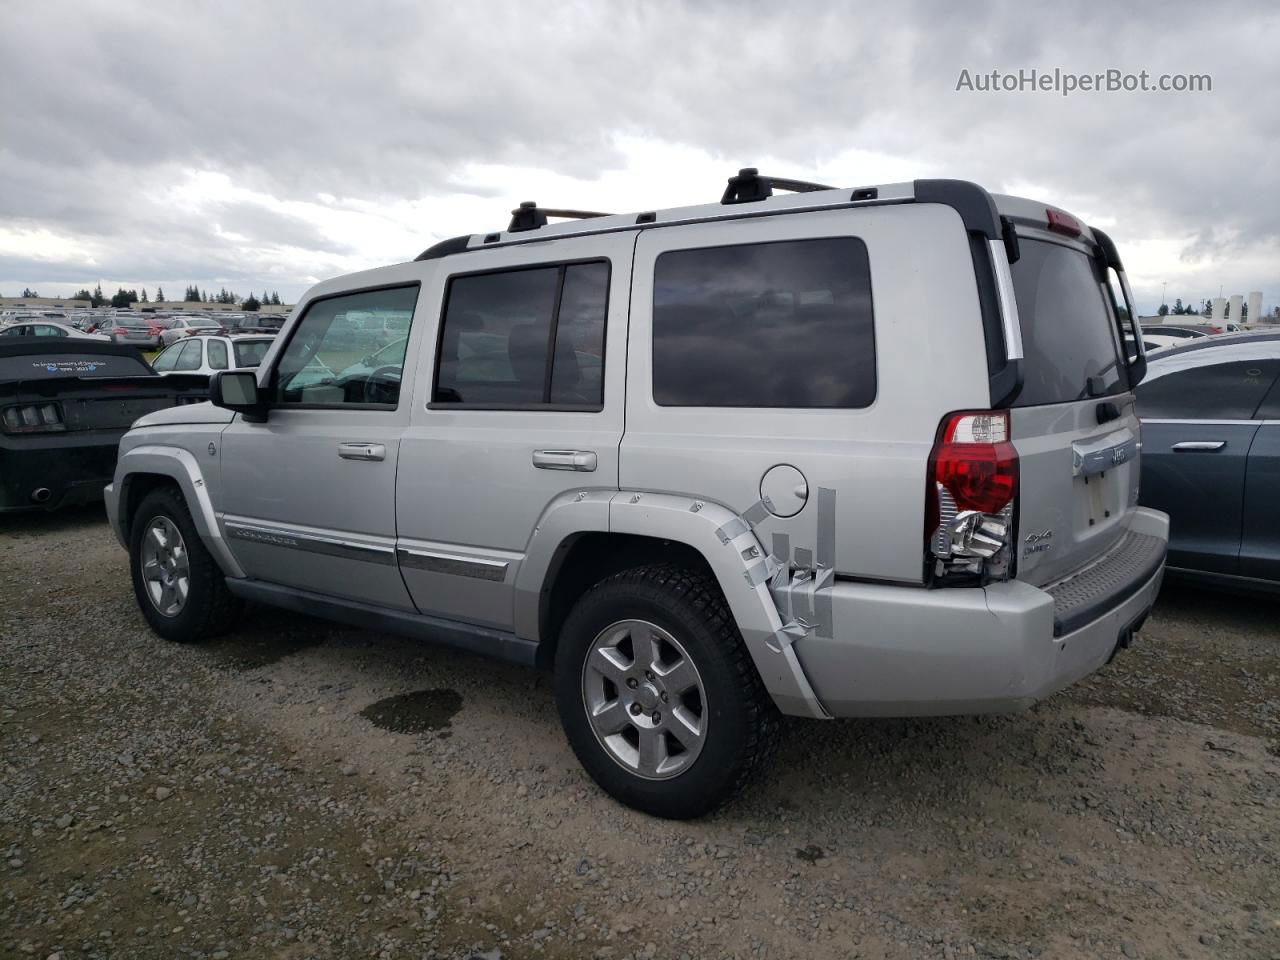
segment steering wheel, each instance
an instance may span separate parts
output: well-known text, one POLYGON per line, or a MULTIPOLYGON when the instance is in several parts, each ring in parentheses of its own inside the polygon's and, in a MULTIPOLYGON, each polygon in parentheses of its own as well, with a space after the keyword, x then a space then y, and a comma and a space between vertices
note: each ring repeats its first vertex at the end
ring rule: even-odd
POLYGON ((401 372, 401 367, 396 365, 386 365, 373 370, 366 378, 362 386, 362 402, 369 403, 385 403, 394 402, 395 396, 388 396, 393 383, 398 394, 401 372))

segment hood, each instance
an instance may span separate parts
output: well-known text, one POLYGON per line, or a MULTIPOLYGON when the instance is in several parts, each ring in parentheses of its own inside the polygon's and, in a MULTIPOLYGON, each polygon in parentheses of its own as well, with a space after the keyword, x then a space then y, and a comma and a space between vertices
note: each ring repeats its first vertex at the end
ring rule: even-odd
POLYGON ((155 426, 217 424, 229 424, 234 416, 234 411, 214 406, 210 401, 169 407, 146 415, 137 420, 133 425, 134 429, 155 426))

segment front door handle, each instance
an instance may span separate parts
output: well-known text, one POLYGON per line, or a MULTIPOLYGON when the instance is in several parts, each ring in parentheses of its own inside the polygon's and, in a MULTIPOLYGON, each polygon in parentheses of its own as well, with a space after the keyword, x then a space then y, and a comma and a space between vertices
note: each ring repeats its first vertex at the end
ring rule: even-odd
POLYGON ((1226 445, 1226 441, 1185 441, 1173 444, 1172 449, 1175 452, 1214 452, 1222 449, 1226 445))
POLYGON ((360 442, 344 442, 339 444, 339 457, 350 460, 373 461, 384 461, 386 454, 386 449, 384 444, 360 442))
POLYGON ((533 451, 532 458, 533 465, 537 468, 543 469, 588 472, 594 472, 597 467, 597 456, 595 452, 579 450, 559 450, 544 449, 533 451))

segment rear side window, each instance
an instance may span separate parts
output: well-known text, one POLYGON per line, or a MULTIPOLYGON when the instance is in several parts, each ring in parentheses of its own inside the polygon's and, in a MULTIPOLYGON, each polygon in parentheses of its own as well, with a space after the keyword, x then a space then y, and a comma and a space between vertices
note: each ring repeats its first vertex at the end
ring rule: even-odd
POLYGON ((502 271, 455 277, 449 283, 440 339, 434 402, 495 407, 559 406, 597 408, 603 405, 603 356, 610 270, 608 262, 599 261, 502 271))
POLYGON ((1011 266, 1024 349, 1024 384, 1014 406, 1028 406, 1068 402, 1123 392, 1128 386, 1121 360, 1116 323, 1096 261, 1079 250, 1049 241, 1020 238, 1020 258, 1011 266))
POLYGON ((653 394, 658 405, 676 406, 827 408, 858 408, 870 405, 876 396, 876 365, 869 265, 866 245, 858 238, 840 237, 703 248, 662 253, 655 264, 653 323, 653 394))
MULTIPOLYGON (((233 346, 237 367, 256 367, 260 365, 270 345, 270 341, 249 341, 235 342, 233 346)), ((403 351, 400 357, 403 358, 403 351)))
POLYGON ((1280 372, 1280 361, 1269 359, 1213 362, 1212 350, 1204 350, 1167 358, 1166 362, 1152 361, 1146 377, 1136 390, 1140 417, 1151 419, 1251 419, 1280 372))

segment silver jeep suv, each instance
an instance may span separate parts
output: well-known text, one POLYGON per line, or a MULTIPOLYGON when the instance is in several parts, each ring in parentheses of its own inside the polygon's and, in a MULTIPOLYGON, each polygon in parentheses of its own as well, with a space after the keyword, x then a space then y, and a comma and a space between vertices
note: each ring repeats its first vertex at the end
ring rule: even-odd
POLYGON ((1163 573, 1168 517, 1138 506, 1140 431, 1132 394, 1146 367, 1122 264, 1110 238, 1051 205, 990 194, 972 183, 934 179, 846 190, 762 176, 750 168, 731 178, 720 203, 620 216, 520 206, 506 231, 437 242, 413 261, 324 282, 309 290, 257 371, 217 374, 209 402, 145 416, 124 439, 107 503, 143 615, 162 638, 192 641, 228 628, 242 601, 257 601, 552 670, 562 724, 579 759, 599 785, 625 803, 663 817, 697 817, 734 795, 769 750, 777 712, 816 719, 1021 710, 1097 669, 1132 639, 1154 601, 1163 573))

